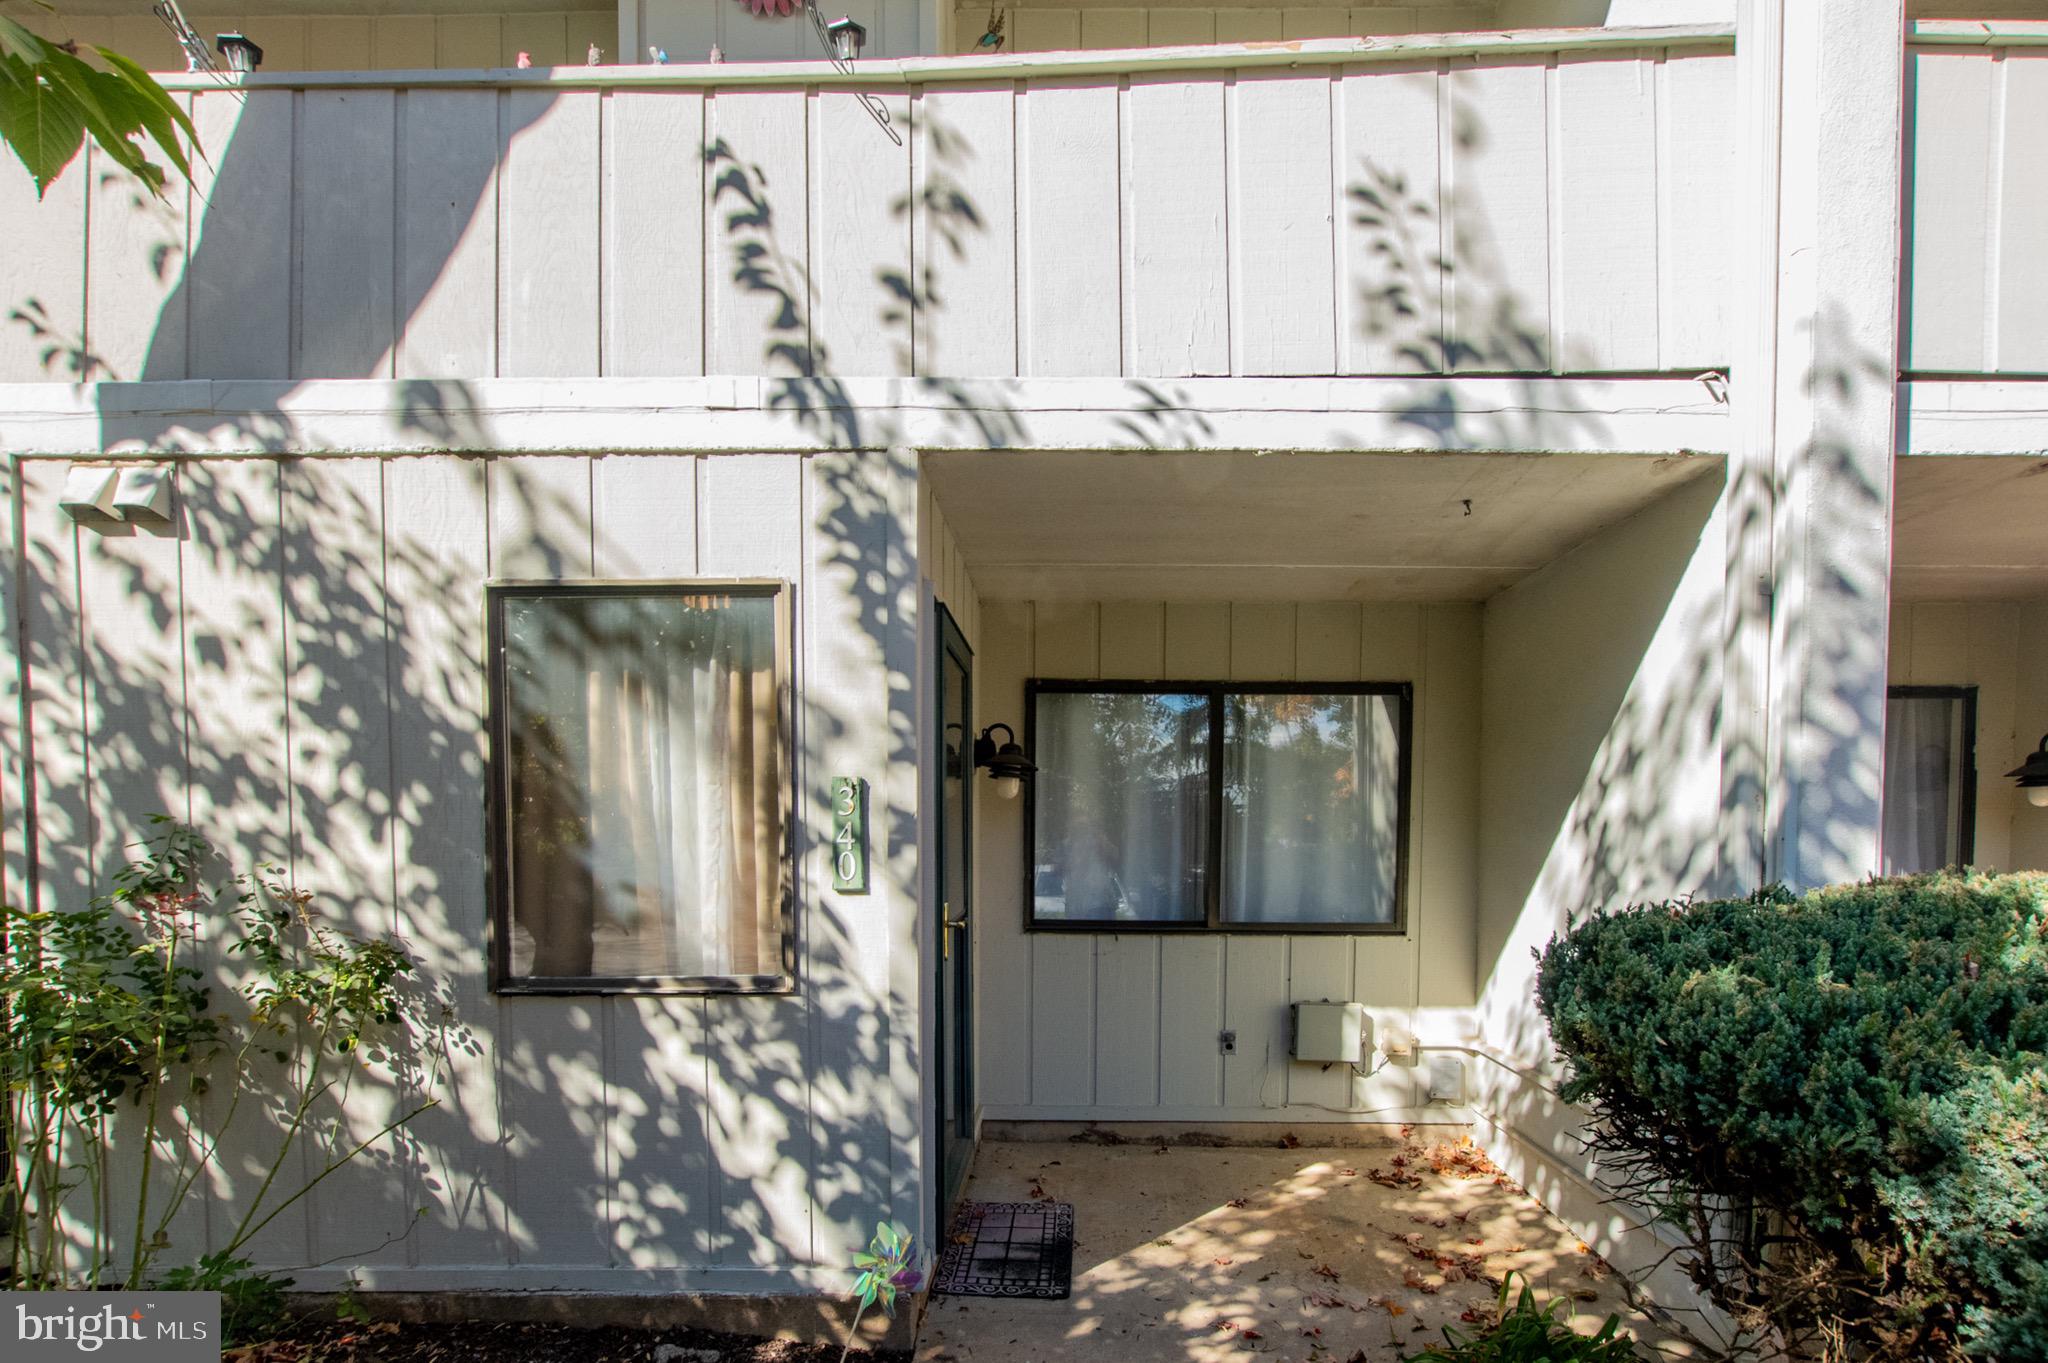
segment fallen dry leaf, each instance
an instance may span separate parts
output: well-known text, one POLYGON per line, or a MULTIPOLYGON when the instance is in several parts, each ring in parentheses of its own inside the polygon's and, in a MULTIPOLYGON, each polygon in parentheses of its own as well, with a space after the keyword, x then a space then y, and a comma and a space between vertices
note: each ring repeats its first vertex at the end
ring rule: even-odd
POLYGON ((1392 1317, 1398 1317, 1406 1314, 1406 1308, 1389 1297, 1383 1297, 1375 1300, 1374 1304, 1384 1310, 1392 1317))
POLYGON ((1229 1199, 1225 1205, 1230 1208, 1237 1209, 1244 1208, 1247 1204, 1247 1200, 1241 1197, 1229 1199))
POLYGON ((1419 1271, 1412 1267, 1404 1269, 1404 1284, 1411 1289, 1434 1295, 1439 1291, 1439 1286, 1428 1282, 1419 1271))
POLYGON ((1340 1281, 1340 1273, 1326 1264, 1318 1263, 1312 1270, 1313 1274, 1333 1282, 1340 1281))

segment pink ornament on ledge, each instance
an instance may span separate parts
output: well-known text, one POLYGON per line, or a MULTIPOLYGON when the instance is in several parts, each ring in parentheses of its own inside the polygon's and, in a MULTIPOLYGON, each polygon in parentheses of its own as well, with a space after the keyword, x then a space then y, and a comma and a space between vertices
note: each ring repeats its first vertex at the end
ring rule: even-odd
POLYGON ((740 3, 757 16, 789 16, 795 13, 797 5, 796 0, 740 0, 740 3))

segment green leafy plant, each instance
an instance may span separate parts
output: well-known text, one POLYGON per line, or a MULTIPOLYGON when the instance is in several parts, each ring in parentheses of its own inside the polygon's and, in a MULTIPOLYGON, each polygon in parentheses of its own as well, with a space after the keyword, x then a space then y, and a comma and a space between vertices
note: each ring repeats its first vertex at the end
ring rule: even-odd
POLYGON ((192 173, 187 148, 198 151, 198 136, 185 112, 156 81, 131 60, 105 48, 94 48, 105 68, 96 68, 77 54, 74 44, 47 42, 13 19, 0 15, 0 138, 13 150, 34 179, 39 197, 80 151, 87 136, 116 163, 133 173, 155 194, 161 195, 166 181, 165 169, 149 158, 151 145, 188 181, 192 173))
POLYGON ((893 1317, 898 1291, 914 1291, 923 1281, 922 1253, 913 1249, 912 1235, 897 1223, 879 1223, 866 1252, 855 1254, 853 1262, 858 1271, 853 1286, 858 1305, 841 1357, 843 1363, 849 1355, 861 1322, 867 1311, 879 1305, 885 1315, 893 1317))
POLYGON ((249 1260, 217 1252, 203 1256, 195 1266, 181 1266, 162 1275, 161 1287, 176 1291, 211 1291, 221 1293, 222 1345, 229 1348, 274 1337, 287 1318, 284 1293, 294 1280, 254 1271, 249 1260))
POLYGON ((1511 1302, 1515 1273, 1507 1273, 1498 1293, 1493 1321, 1468 1334, 1446 1325, 1443 1343, 1406 1358, 1403 1363, 1638 1363, 1640 1356, 1632 1340, 1620 1333, 1620 1315, 1610 1315, 1595 1335, 1582 1335, 1572 1327, 1569 1300, 1561 1295, 1541 1308, 1526 1280, 1511 1302))
POLYGON ((247 1270, 240 1254, 267 1225, 337 1170, 433 1104, 428 1098, 362 1141, 328 1141, 332 1154, 293 1188, 278 1181, 288 1167, 322 1100, 345 1093, 366 1066, 364 1039, 378 1028, 404 1035, 399 982, 415 965, 396 944, 360 939, 320 922, 309 894, 287 886, 271 867, 231 879, 215 894, 202 881, 214 849, 194 830, 160 817, 137 858, 114 877, 114 889, 83 908, 29 912, 7 908, 0 962, 0 1076, 6 1099, 0 1134, 9 1153, 0 1205, 9 1251, 6 1284, 20 1289, 152 1284, 176 1213, 220 1158, 224 1138, 246 1108, 255 1108, 272 1151, 263 1177, 209 1257, 215 1274, 247 1270), (200 961, 222 972, 243 1005, 232 1014, 213 1013, 200 961), (225 956, 209 960, 200 947, 203 923, 228 940, 225 956), (230 902, 232 914, 208 913, 230 902))
POLYGON ((2048 1358, 2048 875, 1947 872, 1839 885, 1800 896, 1773 889, 1739 900, 1645 905, 1585 921, 1550 944, 1539 969, 1538 1002, 1571 1069, 1562 1095, 1594 1112, 1591 1141, 1604 1181, 1685 1235, 1693 1280, 1742 1327, 1827 1359, 2048 1358))

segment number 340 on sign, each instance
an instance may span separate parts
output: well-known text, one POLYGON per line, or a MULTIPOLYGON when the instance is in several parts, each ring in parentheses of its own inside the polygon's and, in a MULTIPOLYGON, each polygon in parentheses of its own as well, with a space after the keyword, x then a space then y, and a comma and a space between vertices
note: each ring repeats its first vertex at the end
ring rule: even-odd
POLYGON ((852 777, 835 777, 831 786, 832 822, 833 890, 843 892, 866 893, 868 889, 868 849, 866 819, 866 785, 861 779, 852 777))

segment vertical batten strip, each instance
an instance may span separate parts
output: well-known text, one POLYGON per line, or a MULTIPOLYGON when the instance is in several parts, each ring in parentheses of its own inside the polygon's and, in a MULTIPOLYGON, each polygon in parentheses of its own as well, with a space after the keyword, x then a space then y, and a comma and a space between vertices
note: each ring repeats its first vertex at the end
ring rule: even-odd
POLYGON ((2048 125, 2048 54, 2032 50, 2001 50, 2000 164, 1998 178, 1996 263, 1990 274, 1997 282, 1994 310, 1998 320, 1997 366, 2003 373, 2048 374, 2048 330, 2039 321, 2048 310, 2048 256, 2039 247, 2048 237, 2048 167, 2031 132, 2048 125))
POLYGON ((1991 49, 1988 55, 1990 62, 1990 85, 1986 143, 1986 211, 1984 216, 1983 365, 1986 372, 1995 373, 2002 369, 2001 318, 2003 297, 2002 276, 2002 241, 2006 204, 2004 192, 2005 151, 2009 127, 2008 61, 2005 49, 1991 49))

